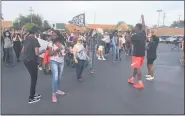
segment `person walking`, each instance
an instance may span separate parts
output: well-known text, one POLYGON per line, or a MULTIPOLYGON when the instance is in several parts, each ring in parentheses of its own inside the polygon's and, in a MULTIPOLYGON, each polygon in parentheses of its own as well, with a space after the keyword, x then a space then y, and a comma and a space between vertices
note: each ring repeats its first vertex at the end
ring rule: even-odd
POLYGON ((83 41, 82 38, 78 38, 77 41, 77 42, 74 46, 73 48, 74 60, 76 64, 76 74, 78 81, 82 82, 83 81, 82 74, 85 67, 85 61, 87 60, 87 56, 86 51, 83 45, 83 41))
MULTIPOLYGON (((64 92, 60 89, 60 85, 64 66, 64 62, 65 50, 65 46, 63 42, 64 37, 62 36, 55 37, 54 36, 52 42, 50 42, 48 46, 49 48, 50 64, 52 75, 52 102, 57 102, 57 99, 56 94, 63 95, 65 95, 65 92, 64 92)), ((55 33, 54 34, 55 36, 55 33)))
POLYGON ((34 26, 30 29, 30 30, 24 41, 23 52, 23 60, 24 64, 28 71, 30 75, 31 79, 30 93, 28 102, 29 104, 34 103, 40 101, 41 94, 40 96, 40 94, 36 94, 36 87, 38 75, 38 61, 39 49, 40 45, 38 41, 35 37, 36 32, 38 32, 38 28, 34 26))
POLYGON ((154 79, 154 75, 153 64, 157 57, 157 49, 159 42, 159 38, 156 36, 154 31, 151 31, 151 35, 152 35, 150 38, 149 42, 147 46, 147 61, 148 75, 146 75, 146 79, 149 80, 153 80, 154 79))

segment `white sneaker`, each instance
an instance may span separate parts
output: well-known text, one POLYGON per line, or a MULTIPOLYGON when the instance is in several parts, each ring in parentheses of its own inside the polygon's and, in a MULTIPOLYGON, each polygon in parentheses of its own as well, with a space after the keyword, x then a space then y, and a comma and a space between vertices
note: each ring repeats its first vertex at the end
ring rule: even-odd
POLYGON ((151 76, 145 79, 148 80, 149 80, 149 81, 154 79, 155 78, 151 76))
POLYGON ((61 95, 65 95, 65 92, 64 92, 60 90, 59 90, 55 93, 61 95))
POLYGON ((146 75, 146 78, 152 77, 150 75, 146 75))
POLYGON ((102 60, 99 56, 98 59, 98 60, 102 60))
POLYGON ((102 60, 106 60, 103 56, 102 59, 102 60))

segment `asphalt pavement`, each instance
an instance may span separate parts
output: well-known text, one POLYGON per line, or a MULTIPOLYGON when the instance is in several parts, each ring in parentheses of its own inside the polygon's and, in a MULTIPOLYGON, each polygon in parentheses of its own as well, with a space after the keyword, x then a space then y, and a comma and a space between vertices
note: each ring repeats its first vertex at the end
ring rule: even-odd
POLYGON ((121 62, 112 63, 110 55, 106 61, 95 61, 95 65, 96 73, 92 75, 89 75, 86 68, 83 75, 85 81, 80 84, 77 80, 75 74, 75 69, 67 67, 64 68, 63 78, 61 83, 62 89, 66 92, 66 96, 58 96, 58 103, 52 103, 51 98, 51 75, 44 75, 42 71, 39 71, 39 76, 37 84, 37 93, 42 94, 42 98, 40 102, 33 104, 28 104, 29 89, 30 83, 30 78, 28 72, 22 62, 18 63, 13 67, 7 67, 2 64, 1 95, 1 113, 4 114, 50 114, 184 114, 184 67, 181 66, 179 61, 180 57, 180 52, 175 50, 171 51, 172 45, 168 44, 160 44, 158 50, 158 55, 157 59, 154 64, 155 74, 155 80, 151 81, 147 81, 145 78, 145 74, 147 74, 146 61, 142 69, 143 73, 143 81, 145 85, 145 88, 140 90, 134 88, 127 83, 127 79, 131 76, 132 71, 130 65, 131 61, 131 57, 127 56, 123 56, 121 62))

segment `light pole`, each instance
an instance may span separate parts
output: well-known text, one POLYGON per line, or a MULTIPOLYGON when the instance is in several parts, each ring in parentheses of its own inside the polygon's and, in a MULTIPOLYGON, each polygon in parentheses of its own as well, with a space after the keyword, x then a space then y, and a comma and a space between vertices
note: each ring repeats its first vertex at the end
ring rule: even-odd
POLYGON ((158 21, 158 27, 159 29, 160 17, 160 13, 164 10, 157 10, 158 14, 159 12, 158 21))
POLYGON ((32 24, 32 12, 34 11, 31 6, 29 11, 30 11, 31 24, 32 24))

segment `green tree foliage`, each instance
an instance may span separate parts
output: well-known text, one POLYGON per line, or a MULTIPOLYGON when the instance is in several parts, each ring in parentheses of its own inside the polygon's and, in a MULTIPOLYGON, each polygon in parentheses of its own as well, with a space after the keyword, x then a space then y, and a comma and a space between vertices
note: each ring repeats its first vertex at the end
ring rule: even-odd
POLYGON ((40 27, 36 24, 32 23, 26 23, 24 26, 25 31, 26 30, 29 30, 34 26, 40 27))
POLYGON ((180 27, 184 28, 184 21, 179 21, 181 22, 177 21, 173 21, 173 23, 169 26, 172 28, 180 27))
POLYGON ((120 21, 116 24, 116 28, 118 28, 121 24, 125 24, 125 22, 124 21, 120 21))
POLYGON ((42 30, 46 30, 52 27, 50 26, 47 20, 45 20, 43 21, 42 30))
POLYGON ((46 20, 43 21, 43 19, 40 15, 36 14, 28 15, 29 16, 24 16, 20 14, 15 20, 13 23, 13 28, 17 30, 18 29, 20 29, 25 25, 28 30, 31 26, 35 25, 42 29, 43 28, 49 28, 50 27, 48 21, 46 20), (32 23, 34 24, 31 24, 31 15, 32 17, 32 23))
POLYGON ((133 29, 135 27, 133 25, 127 24, 127 25, 129 29, 133 29))

